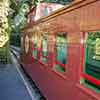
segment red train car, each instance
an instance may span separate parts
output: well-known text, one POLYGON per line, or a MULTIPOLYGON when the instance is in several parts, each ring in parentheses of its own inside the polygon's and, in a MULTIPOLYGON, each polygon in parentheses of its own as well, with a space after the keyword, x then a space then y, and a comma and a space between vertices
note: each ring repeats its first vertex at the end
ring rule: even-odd
POLYGON ((40 19, 24 28, 21 33, 21 50, 20 61, 23 66, 23 67, 42 92, 44 96, 45 96, 47 100, 100 100, 100 12, 99 14, 100 6, 100 0, 79 0, 81 1, 74 2, 69 5, 67 5, 63 8, 52 13, 47 16, 40 19))

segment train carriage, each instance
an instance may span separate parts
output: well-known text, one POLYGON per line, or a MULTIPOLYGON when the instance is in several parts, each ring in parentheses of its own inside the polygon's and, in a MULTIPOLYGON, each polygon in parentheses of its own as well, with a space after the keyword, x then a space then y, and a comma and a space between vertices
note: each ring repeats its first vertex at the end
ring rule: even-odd
POLYGON ((80 100, 99 100, 100 98, 100 15, 99 11, 100 7, 100 0, 79 0, 81 1, 74 2, 52 13, 45 17, 43 17, 31 24, 28 24, 21 32, 21 50, 20 61, 23 66, 24 69, 35 82, 47 100, 75 100, 73 99, 80 100))

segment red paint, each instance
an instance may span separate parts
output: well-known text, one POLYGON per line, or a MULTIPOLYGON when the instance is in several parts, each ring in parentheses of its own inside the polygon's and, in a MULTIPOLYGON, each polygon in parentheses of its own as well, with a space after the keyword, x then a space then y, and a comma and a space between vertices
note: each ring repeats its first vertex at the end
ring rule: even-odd
POLYGON ((65 68, 65 64, 60 63, 62 62, 56 61, 55 60, 54 64, 58 64, 59 65, 63 68, 65 68))
MULTIPOLYGON (((100 80, 98 80, 90 76, 83 73, 82 74, 82 70, 84 65, 84 42, 80 44, 81 39, 85 40, 84 39, 85 31, 87 32, 91 30, 97 31, 100 27, 100 14, 98 9, 100 8, 100 0, 84 0, 78 3, 72 3, 69 7, 68 5, 63 9, 56 12, 48 16, 49 17, 42 18, 35 23, 35 22, 32 24, 28 24, 26 28, 23 31, 22 35, 24 38, 26 34, 23 33, 27 33, 27 35, 30 35, 30 39, 32 37, 35 32, 34 31, 36 30, 36 33, 43 34, 47 31, 48 32, 48 36, 51 35, 56 39, 56 32, 63 32, 67 33, 67 40, 68 38, 67 47, 66 62, 65 66, 62 64, 56 61, 56 41, 52 41, 51 43, 53 43, 54 47, 54 51, 48 51, 47 54, 48 55, 46 64, 40 63, 41 58, 42 54, 42 47, 38 49, 39 48, 35 48, 31 49, 29 53, 32 54, 34 49, 38 51, 38 59, 31 59, 34 57, 29 57, 29 55, 25 53, 24 46, 23 46, 25 43, 22 44, 21 50, 24 54, 20 58, 24 68, 29 75, 36 84, 42 93, 46 98, 48 100, 96 100, 100 100, 100 93, 97 92, 90 88, 85 86, 85 87, 87 91, 77 88, 77 84, 81 85, 82 87, 84 86, 80 84, 80 78, 81 76, 94 83, 100 85, 100 80), (54 69, 54 65, 55 63, 59 64, 64 67, 65 67, 65 71, 66 72, 62 73, 54 69), (33 31, 28 33, 28 29, 35 30, 33 31), (38 26, 41 30, 34 29, 38 26), (44 24, 45 25, 47 25, 45 30, 44 24), (91 91, 91 94, 87 92, 91 91), (35 63, 32 62, 35 60, 35 63), (81 32, 79 31, 83 31, 83 33, 81 32), (31 61, 31 65, 29 64, 31 61), (95 19, 95 24, 94 22, 95 19), (93 94, 95 95, 90 95, 93 94)), ((30 43, 30 47, 33 47, 33 42, 31 45, 30 43)), ((50 46, 49 42, 48 44, 48 48, 50 46)))
POLYGON ((29 12, 28 11, 27 16, 32 13, 34 12, 35 8, 34 6, 33 8, 31 8, 29 12))
MULTIPOLYGON (((83 43, 85 42, 81 43, 81 55, 82 53, 81 59, 80 72, 80 74, 83 70, 84 62, 84 49, 85 43, 83 43)), ((81 32, 81 40, 85 41, 85 32, 81 32)))
POLYGON ((66 78, 64 74, 66 73, 63 73, 63 74, 53 68, 52 71, 58 75, 65 80, 66 80, 66 78))
POLYGON ((100 80, 97 80, 97 79, 90 76, 84 73, 81 73, 81 76, 93 83, 100 86, 100 80))
POLYGON ((34 50, 38 50, 39 49, 34 47, 34 50))

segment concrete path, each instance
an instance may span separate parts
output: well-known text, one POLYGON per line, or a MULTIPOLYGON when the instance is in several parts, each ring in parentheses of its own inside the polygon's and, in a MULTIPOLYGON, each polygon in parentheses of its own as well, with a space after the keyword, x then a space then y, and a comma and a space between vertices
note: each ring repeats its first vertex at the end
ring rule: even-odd
POLYGON ((0 100, 32 100, 28 92, 22 79, 17 71, 17 70, 14 64, 10 64, 4 65, 0 64, 0 100))

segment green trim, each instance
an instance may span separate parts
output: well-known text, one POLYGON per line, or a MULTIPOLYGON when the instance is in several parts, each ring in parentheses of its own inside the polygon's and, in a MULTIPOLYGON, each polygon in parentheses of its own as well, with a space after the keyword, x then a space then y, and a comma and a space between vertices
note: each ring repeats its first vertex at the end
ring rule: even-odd
POLYGON ((33 50, 33 58, 35 58, 36 60, 37 56, 37 50, 33 50))
POLYGON ((86 69, 87 56, 87 47, 88 45, 87 44, 88 40, 87 42, 88 38, 88 34, 87 32, 85 36, 84 49, 84 63, 83 72, 87 73, 86 72, 85 68, 86 69))
POLYGON ((57 71, 64 73, 65 71, 66 70, 59 65, 55 64, 54 67, 57 71))
POLYGON ((80 77, 80 84, 84 84, 84 80, 86 80, 84 78, 80 77))
POLYGON ((89 88, 93 89, 95 91, 100 93, 100 89, 99 89, 92 85, 85 82, 86 79, 82 78, 83 80, 82 84, 83 84, 89 88))
POLYGON ((43 57, 42 58, 42 62, 46 63, 47 61, 47 59, 43 57))
POLYGON ((47 56, 47 52, 42 51, 43 55, 43 56, 47 56))

